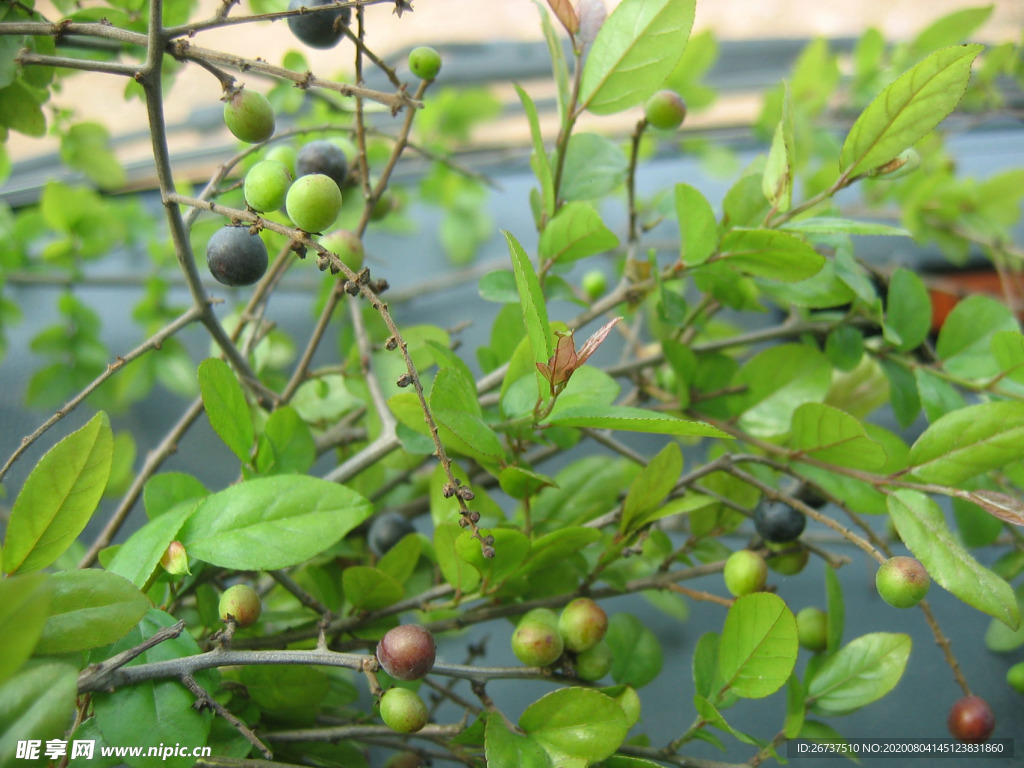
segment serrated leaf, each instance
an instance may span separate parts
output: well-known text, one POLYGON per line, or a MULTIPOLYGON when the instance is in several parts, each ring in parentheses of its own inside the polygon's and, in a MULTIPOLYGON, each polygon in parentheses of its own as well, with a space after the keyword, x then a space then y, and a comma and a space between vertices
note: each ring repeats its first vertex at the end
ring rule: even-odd
POLYGON ((973 405, 950 413, 935 421, 912 445, 909 458, 911 471, 922 480, 957 485, 984 472, 997 469, 1024 458, 1024 403, 1016 401, 1000 401, 973 405))
POLYGON ((385 571, 375 568, 363 566, 351 566, 342 571, 342 585, 347 602, 356 610, 376 610, 397 603, 404 595, 404 589, 401 583, 385 571))
POLYGON ((673 442, 667 445, 643 468, 631 484, 624 503, 620 524, 620 533, 624 534, 632 528, 637 518, 649 513, 662 503, 680 477, 683 467, 683 458, 678 444, 673 442))
POLYGON ((115 642, 128 633, 149 609, 149 602, 136 586, 117 574, 94 569, 55 573, 51 579, 52 591, 50 613, 37 648, 38 653, 53 655, 91 649, 115 642))
POLYGON ((580 109, 589 109, 594 114, 612 114, 640 104, 658 89, 675 67, 685 48, 694 19, 695 0, 623 0, 604 22, 589 53, 583 70, 580 89, 580 109))
POLYGON ((815 712, 832 715, 852 712, 884 696, 895 687, 902 675, 911 651, 912 642, 908 634, 872 633, 858 637, 827 659, 808 684, 807 693, 815 712))
POLYGON ((556 426, 581 427, 673 435, 707 436, 723 438, 729 438, 728 434, 710 425, 699 422, 687 421, 667 414, 626 406, 578 406, 561 411, 549 418, 549 423, 556 426))
POLYGON ((730 608, 723 627, 718 652, 718 669, 727 690, 743 698, 763 698, 778 690, 789 677, 794 668, 798 652, 796 620, 781 598, 771 593, 754 593, 736 599, 730 608))
POLYGON ((4 650, 0 657, 0 683, 12 676, 32 654, 42 633, 49 611, 51 588, 48 573, 31 573, 0 580, 0 645, 4 650))
POLYGON ((1024 526, 1024 504, 1017 498, 1001 492, 983 489, 976 491, 967 492, 965 499, 972 502, 997 518, 1018 526, 1024 526))
POLYGON ((230 487, 204 499, 181 531, 181 539, 190 556, 221 567, 239 570, 271 570, 297 565, 326 550, 369 516, 373 507, 366 499, 345 486, 308 476, 282 475, 250 480, 230 487))
POLYGON ((890 516, 902 540, 938 584, 964 602, 998 619, 1011 628, 1019 626, 1021 617, 1013 591, 1008 583, 980 564, 962 545, 948 527, 943 512, 934 501, 920 492, 908 490, 899 490, 887 497, 890 516))
POLYGON ((794 136, 793 117, 790 90, 787 82, 784 90, 782 104, 782 113, 774 133, 773 139, 765 165, 762 184, 762 192, 776 210, 784 212, 789 210, 791 206, 794 162, 794 136))
POLYGON ((978 45, 966 45, 939 49, 910 69, 888 86, 871 102, 854 123, 842 147, 839 166, 846 177, 871 170, 888 162, 932 130, 955 108, 967 86, 972 63, 984 46, 978 45))
POLYGON ((716 251, 719 237, 717 223, 711 205, 700 191, 688 184, 677 183, 674 192, 676 213, 680 232, 680 257, 683 263, 691 266, 703 263, 716 251))
POLYGON ((723 237, 719 248, 720 254, 713 258, 715 262, 722 261, 731 268, 743 274, 786 282, 797 282, 815 276, 825 264, 825 258, 816 252, 813 247, 797 236, 777 230, 736 228, 729 230, 723 237))
POLYGON ((529 706, 519 719, 519 728, 543 746, 556 764, 567 758, 585 760, 588 764, 600 761, 614 754, 625 738, 627 730, 624 712, 618 703, 603 693, 590 689, 571 687, 551 692, 529 706))
POLYGON ((199 386, 204 406, 213 429, 244 465, 249 462, 255 435, 252 421, 244 393, 235 375, 226 362, 217 358, 209 358, 201 363, 198 369, 199 386))
POLYGON ((564 204, 543 230, 539 243, 539 252, 543 258, 563 263, 574 261, 592 255, 614 249, 618 246, 619 241, 615 234, 605 226, 600 215, 591 203, 579 201, 564 204))
POLYGON ((552 172, 549 159, 544 146, 537 110, 532 98, 518 84, 514 84, 529 122, 533 147, 533 155, 531 159, 531 164, 541 186, 541 192, 544 212, 549 217, 554 214, 555 204, 555 197, 552 172))
POLYGON ((100 501, 109 476, 113 454, 113 437, 107 415, 101 411, 84 426, 66 437, 47 452, 33 469, 16 499, 9 519, 4 547, 3 568, 8 574, 21 573, 40 569, 52 564, 72 543, 85 527, 100 501))
POLYGON ((865 470, 878 470, 886 463, 887 457, 885 450, 880 444, 870 439, 859 421, 843 411, 821 403, 805 403, 794 411, 791 432, 791 447, 801 456, 806 456, 831 464, 865 470))
MULTIPOLYGON (((552 355, 551 334, 545 301, 537 275, 529 258, 516 239, 509 232, 504 232, 513 266, 516 284, 534 362, 545 364, 552 355)), ((544 388, 539 371, 537 373, 538 385, 542 393, 544 388)))

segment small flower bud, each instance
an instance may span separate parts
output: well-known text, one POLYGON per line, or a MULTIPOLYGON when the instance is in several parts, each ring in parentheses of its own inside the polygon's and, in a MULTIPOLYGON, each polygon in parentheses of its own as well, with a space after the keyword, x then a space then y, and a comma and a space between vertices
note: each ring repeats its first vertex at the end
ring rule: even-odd
POLYGON ((190 571, 188 567, 188 558, 186 550, 183 544, 179 541, 173 541, 167 548, 161 557, 160 564, 169 574, 177 576, 186 575, 190 575, 190 571))

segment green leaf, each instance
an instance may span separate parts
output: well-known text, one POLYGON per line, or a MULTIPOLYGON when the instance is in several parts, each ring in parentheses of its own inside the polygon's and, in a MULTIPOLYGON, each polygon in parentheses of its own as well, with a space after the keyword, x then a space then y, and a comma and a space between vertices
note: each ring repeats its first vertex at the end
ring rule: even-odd
POLYGON ((50 581, 53 589, 49 615, 36 651, 43 654, 60 654, 97 648, 115 642, 128 633, 149 609, 149 602, 136 586, 117 574, 95 569, 76 570, 55 573, 50 581))
POLYGON ((41 105, 45 97, 31 87, 22 79, 17 79, 8 86, 0 90, 0 126, 4 126, 30 137, 42 137, 46 131, 46 118, 41 105))
POLYGON ((727 690, 743 698, 763 698, 778 690, 789 677, 794 668, 798 652, 796 621, 783 600, 774 594, 762 592, 738 597, 729 609, 721 635, 718 654, 718 669, 727 690))
POLYGON ((397 603, 404 595, 404 589, 401 583, 385 571, 375 568, 363 566, 350 566, 342 572, 342 584, 346 599, 353 609, 361 611, 366 610, 376 610, 397 603))
POLYGON ((566 153, 560 188, 558 192, 560 198, 568 201, 597 199, 606 196, 624 182, 628 172, 629 162, 625 153, 619 145, 602 136, 591 133, 574 133, 570 138, 566 153))
POLYGON ((517 570, 528 556, 531 546, 529 538, 518 530, 510 528, 494 528, 486 532, 494 537, 495 556, 491 558, 485 558, 482 553, 480 540, 473 538, 468 532, 464 532, 455 540, 455 551, 458 556, 475 567, 480 574, 485 584, 493 588, 517 570))
POLYGON ((990 342, 991 351, 1001 370, 1008 378, 1018 383, 1024 383, 1024 336, 1019 331, 1003 330, 992 334, 990 342))
POLYGON ((33 469, 16 499, 10 515, 4 546, 4 570, 10 574, 38 570, 51 564, 67 549, 82 531, 99 503, 108 479, 113 457, 113 437, 107 415, 101 411, 84 426, 66 437, 47 452, 33 469))
POLYGON ((33 740, 45 741, 62 738, 74 715, 77 690, 78 670, 70 664, 49 663, 23 669, 0 686, 0 763, 4 768, 29 764, 16 758, 18 741, 33 740))
MULTIPOLYGON (((213 718, 212 711, 198 712, 194 706, 195 697, 177 680, 141 681, 110 693, 94 692, 92 698, 97 724, 106 742, 113 745, 187 744, 193 747, 205 746, 213 718)), ((94 651, 91 658, 96 662, 135 647, 158 632, 175 624, 175 618, 154 608, 146 614, 138 626, 120 641, 102 652, 94 651)), ((188 631, 149 648, 127 665, 132 666, 171 660, 200 654, 200 649, 188 631)), ((166 756, 160 764, 169 768, 188 768, 195 762, 192 756, 166 756)), ((132 768, 152 768, 153 758, 144 756, 124 757, 124 762, 132 768)), ((216 690, 216 675, 209 673, 196 674, 197 681, 208 690, 216 690)))
POLYGON ((792 675, 789 679, 787 685, 787 705, 783 731, 787 738, 792 739, 797 738, 804 725, 806 714, 806 699, 802 684, 796 675, 792 675))
MULTIPOLYGON (((1004 653, 1011 652, 1024 645, 1024 621, 1015 629, 1011 629, 1004 622, 992 618, 985 634, 985 644, 987 649, 996 653, 1004 653)), ((1024 611, 1024 587, 1018 586, 1015 592, 1018 607, 1018 611, 1024 611)))
POLYGON ((370 502, 345 486, 308 476, 282 475, 249 480, 207 497, 198 507, 181 532, 181 540, 191 556, 221 567, 239 570, 273 570, 299 564, 331 547, 370 515, 372 508, 370 502))
POLYGON ((62 159, 68 166, 85 174, 91 181, 104 190, 116 189, 124 185, 126 177, 123 169, 116 155, 110 148, 110 136, 105 126, 95 122, 83 122, 70 126, 61 136, 60 154, 62 159))
POLYGON ((880 469, 886 462, 887 456, 883 446, 869 438, 858 420, 841 410, 819 403, 806 403, 793 412, 791 446, 801 456, 808 456, 817 460, 841 466, 872 471, 880 469))
POLYGON ((932 316, 931 302, 928 290, 921 279, 912 271, 901 268, 895 271, 890 280, 887 300, 885 324, 886 338, 902 351, 913 350, 925 341, 931 328, 932 316))
POLYGON ((680 257, 683 263, 692 266, 703 263, 716 251, 719 237, 717 223, 711 205, 700 191, 686 183, 677 183, 675 187, 675 205, 680 234, 680 257))
POLYGON ((1001 401, 973 405, 950 413, 937 420, 915 441, 910 451, 910 468, 915 475, 925 481, 956 485, 985 472, 997 469, 1024 458, 1024 403, 1017 401, 1001 401))
POLYGON ((841 583, 834 569, 828 566, 825 570, 825 579, 827 627, 827 653, 832 654, 838 650, 841 644, 845 620, 845 606, 841 583))
POLYGON ((655 680, 661 672, 663 663, 663 653, 657 637, 652 630, 630 613, 615 613, 610 618, 605 640, 612 649, 613 659, 611 674, 616 683, 640 688, 655 680))
POLYGON ((433 543, 439 569, 447 582, 461 593, 468 593, 475 589, 480 583, 480 574, 476 568, 457 555, 455 543, 464 530, 454 521, 435 525, 433 543))
POLYGON ((196 503, 187 500, 179 503, 176 507, 148 522, 130 536, 117 550, 112 559, 106 566, 109 571, 127 579, 140 589, 146 585, 152 575, 160 567, 160 561, 168 546, 176 539, 181 528, 194 511, 196 503))
POLYGON ((523 575, 544 570, 558 563, 569 559, 572 555, 602 538, 601 532, 596 528, 580 526, 562 528, 548 533, 534 540, 529 552, 518 573, 523 575))
POLYGON ((977 294, 968 297, 957 303, 942 325, 936 344, 936 352, 946 371, 954 375, 973 380, 984 379, 999 374, 1000 368, 992 352, 992 340, 999 331, 1015 332, 1019 330, 1013 313, 1001 302, 987 296, 977 294))
POLYGON ((664 413, 626 406, 581 406, 566 409, 553 415, 549 420, 550 424, 557 426, 580 427, 674 435, 705 436, 728 438, 727 434, 716 428, 700 422, 687 421, 664 413))
POLYGON ((986 6, 961 9, 941 17, 924 28, 910 44, 907 53, 911 57, 921 57, 939 48, 959 43, 971 37, 977 29, 985 23, 991 15, 994 6, 990 4, 986 6))
POLYGON ((0 659, 0 683, 11 677, 32 654, 42 633, 49 611, 51 591, 48 573, 31 573, 0 580, 0 645, 3 649, 0 659))
POLYGON ((537 110, 532 99, 518 84, 513 84, 522 103, 529 122, 533 147, 533 154, 531 158, 531 165, 540 183, 543 203, 543 210, 549 216, 554 212, 555 204, 555 197, 552 172, 549 159, 544 147, 537 110))
POLYGON ((683 468, 683 458, 678 444, 673 442, 665 446, 640 472, 632 482, 623 505, 623 510, 620 522, 620 533, 624 534, 631 529, 637 518, 646 515, 660 505, 679 479, 683 468))
POLYGON ((604 225, 600 215, 591 203, 578 201, 565 204, 549 222, 541 234, 539 244, 539 252, 543 258, 565 263, 577 260, 595 254, 612 250, 618 246, 619 241, 615 234, 604 225))
MULTIPOLYGON (((529 258, 516 239, 509 232, 504 232, 512 262, 524 320, 534 361, 540 363, 547 363, 552 354, 551 335, 545 301, 537 275, 529 258)), ((538 370, 536 374, 542 392, 544 391, 543 382, 538 370)))
POLYGON ((695 693, 706 698, 710 698, 714 692, 721 689, 721 680, 718 674, 718 655, 719 635, 713 632, 706 632, 699 637, 692 658, 692 674, 695 693))
POLYGON ((249 462, 252 448, 255 437, 253 425, 244 393, 235 375, 226 362, 217 358, 209 358, 201 363, 198 370, 199 384, 203 403, 213 429, 244 464, 249 462))
POLYGON ((826 660, 807 686, 807 691, 813 710, 821 714, 837 715, 852 712, 884 696, 895 687, 902 675, 911 651, 912 640, 908 635, 891 633, 869 633, 855 639, 826 660))
POLYGON ((724 731, 746 744, 757 745, 757 740, 747 734, 732 727, 713 704, 707 699, 699 695, 694 695, 694 705, 698 716, 709 725, 724 731))
POLYGON ((256 457, 256 467, 260 474, 305 473, 311 468, 316 459, 316 447, 311 431, 292 406, 281 406, 270 414, 263 431, 259 438, 256 457))
POLYGON ((793 115, 790 91, 788 83, 783 91, 782 113, 775 130, 770 150, 765 165, 762 183, 762 191, 765 197, 776 210, 784 212, 790 210, 792 197, 793 177, 795 164, 793 115))
POLYGON ((825 259, 800 237, 777 230, 736 228, 728 231, 722 238, 719 255, 711 261, 722 261, 732 269, 748 275, 787 282, 797 282, 815 276, 825 264, 825 259))
POLYGON ((486 763, 489 768, 548 768, 551 764, 548 754, 538 742, 531 738, 511 731, 505 724, 504 719, 500 714, 495 712, 488 717, 485 732, 485 753, 486 763))
POLYGON ((580 87, 580 108, 589 110, 595 114, 613 114, 640 104, 658 90, 682 56, 694 20, 695 0, 624 0, 604 22, 586 59, 580 87))
POLYGON ((585 760, 588 764, 600 761, 614 754, 625 738, 627 731, 625 716, 621 706, 607 695, 591 689, 569 687, 551 692, 529 706, 519 719, 519 728, 544 747, 555 764, 567 759, 585 760))
POLYGON ((377 566, 380 570, 388 574, 401 584, 405 583, 412 575, 420 558, 423 548, 423 541, 417 534, 413 533, 405 536, 389 549, 378 561, 377 566))
POLYGON ((964 602, 1000 620, 1013 630, 1019 626, 1021 617, 1013 591, 1009 584, 976 561, 948 528, 943 512, 934 501, 920 492, 908 490, 898 490, 888 497, 889 514, 903 541, 936 582, 964 602))
POLYGON ((901 364, 891 360, 881 360, 881 366, 889 384, 889 400, 900 427, 907 428, 913 423, 921 409, 921 403, 915 376, 901 364))
POLYGON ((478 292, 483 299, 498 303, 518 303, 519 298, 514 275, 510 270, 495 270, 482 276, 478 284, 478 292))
POLYGON ((312 725, 317 712, 330 692, 330 680, 323 670, 312 666, 276 665, 248 665, 241 669, 241 682, 254 702, 265 715, 291 723, 312 725))
POLYGON ((781 229, 787 231, 808 235, 842 234, 868 236, 899 236, 910 237, 911 233, 904 228, 873 222, 868 222, 835 217, 828 217, 822 216, 803 219, 786 223, 781 229))
POLYGON ((761 437, 784 434, 790 430, 793 414, 801 404, 825 400, 831 386, 832 369, 824 355, 809 346, 800 344, 784 344, 766 349, 747 362, 737 375, 733 385, 746 389, 740 397, 740 425, 753 435, 761 437))
POLYGON ((921 61, 888 86, 871 102, 854 123, 843 145, 840 157, 840 166, 845 177, 870 171, 890 161, 936 127, 957 105, 967 86, 972 63, 984 46, 978 45, 965 45, 941 49, 921 61))
POLYGON ((210 492, 197 478, 185 473, 170 472, 155 475, 146 482, 143 493, 143 498, 147 516, 153 519, 174 508, 180 503, 191 500, 198 500, 207 496, 210 492))

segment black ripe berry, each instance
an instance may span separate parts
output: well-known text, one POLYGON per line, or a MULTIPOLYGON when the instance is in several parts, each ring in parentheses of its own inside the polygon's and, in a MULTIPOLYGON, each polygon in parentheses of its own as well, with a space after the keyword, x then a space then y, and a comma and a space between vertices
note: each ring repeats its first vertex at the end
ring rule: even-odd
POLYGON ((208 241, 206 255, 208 267, 215 279, 223 284, 231 286, 249 285, 258 281, 265 273, 268 263, 268 253, 265 245, 258 234, 252 234, 247 226, 229 226, 221 227, 208 241))
POLYGON ((754 514, 754 524, 759 535, 768 542, 783 543, 796 540, 804 530, 806 519, 804 515, 788 506, 779 504, 759 505, 754 514))
POLYGON ((388 631, 378 643, 376 653, 378 661, 385 671, 393 678, 404 681, 415 680, 423 677, 432 669, 435 659, 435 644, 432 634, 421 626, 409 624, 396 627, 388 631))
POLYGON ((403 538, 414 531, 412 524, 402 515, 396 512, 391 512, 376 516, 370 526, 367 536, 368 545, 373 552, 379 556, 383 555, 393 547, 403 538))
POLYGON ((305 144, 297 154, 295 164, 296 178, 312 174, 321 174, 329 177, 338 185, 339 189, 345 186, 348 168, 347 158, 343 150, 336 144, 328 140, 317 140, 305 144))
POLYGON ((289 17, 288 24, 293 34, 300 40, 311 47, 321 49, 334 48, 344 35, 344 27, 349 24, 351 17, 350 7, 336 7, 313 11, 319 6, 335 6, 334 0, 290 0, 288 10, 296 10, 303 7, 311 10, 305 13, 289 17))

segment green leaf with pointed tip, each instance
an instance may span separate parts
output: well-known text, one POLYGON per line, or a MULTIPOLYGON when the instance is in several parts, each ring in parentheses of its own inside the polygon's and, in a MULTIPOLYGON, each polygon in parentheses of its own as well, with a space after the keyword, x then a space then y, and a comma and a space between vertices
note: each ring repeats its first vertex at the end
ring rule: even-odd
POLYGON ((826 660, 808 684, 807 693, 812 702, 812 709, 817 713, 834 715, 852 712, 884 696, 895 687, 902 675, 911 651, 912 642, 908 635, 889 633, 871 633, 856 638, 826 660))
POLYGON ((789 210, 791 206, 794 166, 795 168, 793 113, 789 86, 786 84, 783 94, 782 113, 775 130, 770 150, 765 165, 762 183, 762 192, 776 210, 784 212, 789 210))
POLYGON ((605 226, 600 215, 591 202, 573 201, 562 206, 557 213, 548 223, 541 234, 539 244, 539 252, 542 258, 562 263, 567 263, 616 248, 619 243, 617 236, 605 226))
POLYGON ((117 574, 95 569, 57 572, 51 579, 53 589, 49 615, 36 651, 43 654, 60 654, 97 648, 115 642, 128 633, 149 609, 149 602, 136 586, 117 574))
POLYGON ((890 516, 902 540, 938 584, 964 602, 998 619, 1011 628, 1019 626, 1021 617, 1013 591, 1009 584, 977 561, 957 539, 947 525, 942 509, 929 497, 917 491, 899 490, 887 497, 890 516))
POLYGON ((743 698, 763 698, 778 690, 790 676, 795 665, 798 649, 796 620, 782 599, 772 593, 760 592, 737 598, 729 609, 722 632, 718 652, 719 673, 728 691, 743 698))
POLYGON ((886 311, 886 329, 895 333, 895 338, 890 339, 902 352, 914 349, 924 342, 931 328, 932 316, 931 302, 928 290, 921 279, 912 271, 901 268, 895 271, 890 279, 886 311))
POLYGON ((545 749, 556 764, 564 760, 580 759, 590 764, 611 756, 621 745, 627 733, 625 715, 620 705, 610 697, 595 690, 571 686, 551 692, 527 707, 519 720, 519 727, 545 749))
POLYGON ((30 764, 26 761, 15 760, 19 741, 30 739, 43 741, 62 738, 74 715, 76 702, 78 671, 72 664, 49 663, 23 669, 0 686, 0 751, 4 767, 30 764))
POLYGON ((271 413, 257 442, 256 467, 260 474, 306 473, 316 460, 316 446, 309 427, 291 406, 281 406, 271 413))
MULTIPOLYGON (((519 294, 521 307, 534 362, 546 364, 552 355, 551 333, 544 296, 537 275, 529 258, 517 240, 509 232, 504 232, 513 266, 516 284, 519 294)), ((546 388, 538 370, 537 376, 542 393, 546 388)))
POLYGON ((700 191, 686 183, 677 183, 675 187, 675 206, 680 233, 680 258, 686 264, 691 266, 703 263, 715 252, 719 241, 718 227, 711 205, 700 191))
POLYGON ((992 352, 992 340, 999 331, 1015 332, 1019 330, 1016 318, 1006 305, 989 296, 976 294, 959 301, 944 321, 936 343, 936 353, 948 373, 974 381, 988 378, 1000 373, 1000 366, 992 352))
POLYGON ((373 507, 366 499, 345 486, 305 475, 280 475, 251 480, 232 486, 203 500, 181 531, 181 540, 191 556, 221 567, 239 570, 269 570, 289 567, 304 562, 332 546, 369 516, 373 507))
POLYGON ((868 222, 836 217, 826 217, 822 216, 803 219, 796 221, 789 222, 779 229, 807 235, 842 234, 868 236, 897 236, 910 237, 911 233, 904 228, 873 222, 868 222))
POLYGON ((601 115, 611 114, 636 106, 654 94, 672 71, 683 54, 694 20, 695 0, 623 0, 604 22, 586 59, 580 86, 580 107, 601 115))
POLYGON ((729 438, 728 434, 708 424, 684 420, 667 414, 626 406, 580 406, 561 411, 548 420, 550 424, 557 426, 603 429, 674 435, 707 436, 723 438, 729 438))
POLYGON ((840 167, 846 177, 872 170, 888 162, 932 130, 954 109, 965 91, 973 62, 984 46, 974 44, 939 49, 911 68, 883 90, 858 117, 844 142, 840 157, 840 167))
POLYGON ((217 358, 209 358, 201 363, 198 369, 199 386, 204 406, 211 425, 220 438, 243 463, 248 463, 255 436, 252 420, 244 393, 235 375, 226 362, 217 358))
POLYGON ((495 712, 487 718, 484 741, 486 765, 492 768, 549 768, 551 761, 545 749, 531 737, 513 732, 505 725, 503 716, 495 712))
POLYGON ((170 544, 177 539, 181 528, 197 506, 197 502, 187 501, 180 503, 174 508, 148 522, 135 532, 120 546, 107 566, 107 570, 127 579, 140 589, 145 586, 152 574, 160 567, 160 560, 170 544))
POLYGON ((85 527, 100 501, 110 473, 113 455, 113 437, 107 415, 101 411, 84 426, 66 437, 47 452, 33 469, 20 492, 11 511, 4 544, 4 571, 10 574, 39 570, 51 564, 65 552, 85 527))
POLYGON ((935 421, 915 442, 911 448, 909 457, 911 471, 922 480, 957 485, 984 472, 997 469, 1024 458, 1024 403, 1017 401, 1001 401, 973 405, 950 413, 935 421))
POLYGON ((405 583, 412 575, 420 558, 423 547, 423 541, 416 533, 406 535, 387 551, 378 561, 377 566, 380 570, 388 574, 401 584, 405 583))
POLYGON ((813 247, 796 235, 776 230, 762 229, 738 229, 730 229, 723 237, 720 246, 720 254, 713 261, 722 261, 731 268, 743 274, 786 282, 795 282, 807 279, 817 274, 825 264, 825 258, 816 252, 813 247))
POLYGON ((529 122, 533 147, 533 155, 531 159, 531 166, 540 183, 544 211, 549 218, 553 213, 555 206, 555 197, 552 172, 549 159, 544 146, 537 110, 531 97, 517 84, 513 84, 522 103, 529 122))
POLYGON ((628 174, 629 160, 620 145, 597 133, 573 133, 569 141, 558 196, 566 201, 591 200, 605 197, 623 183, 628 174))
POLYGON ((347 601, 355 610, 375 610, 397 603, 404 595, 404 589, 401 583, 385 571, 375 568, 363 566, 351 566, 342 571, 342 586, 347 601))
POLYGON ((0 580, 0 645, 3 649, 0 659, 0 683, 12 676, 32 654, 41 635, 49 613, 51 589, 49 573, 31 573, 0 580))
POLYGON ((559 562, 567 560, 575 553, 602 538, 600 530, 590 527, 577 526, 561 528, 546 534, 533 541, 528 555, 518 574, 527 574, 547 569, 559 562))
POLYGON ((806 456, 831 464, 865 470, 878 470, 886 463, 887 457, 885 450, 880 444, 869 438, 860 422, 852 416, 836 408, 820 403, 806 403, 797 408, 793 415, 791 434, 791 448, 801 456, 806 456))
POLYGON ((728 723, 715 706, 706 698, 696 694, 694 698, 694 705, 699 717, 709 725, 724 731, 728 733, 738 740, 746 744, 757 745, 757 740, 745 733, 736 729, 728 723))
POLYGON ((828 566, 825 570, 825 581, 827 628, 827 652, 831 654, 836 652, 841 644, 845 621, 845 606, 841 583, 834 569, 828 566))
POLYGON ((624 534, 631 529, 638 518, 646 515, 658 507, 673 488, 681 475, 683 467, 683 458, 678 444, 673 442, 665 446, 640 472, 632 482, 624 502, 620 525, 620 533, 624 534))
POLYGON ((803 403, 823 401, 831 388, 832 369, 825 355, 804 344, 784 344, 769 348, 750 359, 738 373, 733 384, 744 389, 740 398, 741 426, 755 436, 767 436, 784 434, 790 430, 793 414, 803 403))

